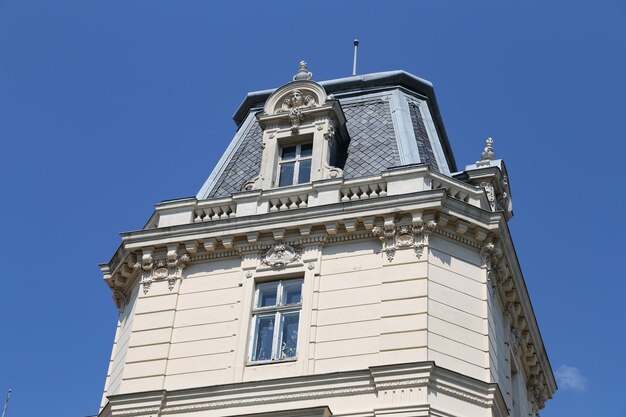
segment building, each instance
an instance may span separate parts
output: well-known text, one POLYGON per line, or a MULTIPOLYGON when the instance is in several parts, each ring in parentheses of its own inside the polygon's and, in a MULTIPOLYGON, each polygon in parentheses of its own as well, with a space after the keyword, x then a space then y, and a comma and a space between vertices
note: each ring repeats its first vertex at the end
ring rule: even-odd
POLYGON ((510 186, 504 162, 495 158, 491 139, 478 162, 458 171, 430 82, 401 71, 370 74, 316 83, 303 62, 293 81, 277 89, 248 94, 235 115, 238 133, 196 197, 160 203, 143 230, 122 234, 122 244, 109 263, 100 266, 120 313, 100 416, 368 416, 535 416, 557 389, 507 225, 513 214, 510 186))

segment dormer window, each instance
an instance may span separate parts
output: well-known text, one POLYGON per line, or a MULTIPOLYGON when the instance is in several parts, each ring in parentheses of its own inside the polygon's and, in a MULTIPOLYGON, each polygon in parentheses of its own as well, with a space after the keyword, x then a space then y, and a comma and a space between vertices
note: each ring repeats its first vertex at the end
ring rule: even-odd
POLYGON ((247 191, 257 189, 266 190, 323 180, 341 177, 343 159, 336 155, 344 155, 347 148, 348 135, 345 126, 345 117, 338 100, 328 96, 322 85, 310 80, 311 74, 306 68, 306 63, 301 62, 300 69, 293 82, 284 85, 272 93, 266 101, 262 113, 257 113, 256 117, 263 131, 261 164, 258 176, 245 183, 242 189, 247 191))
POLYGON ((312 151, 313 147, 312 142, 306 142, 282 147, 279 164, 279 176, 278 187, 282 187, 291 185, 307 183, 310 182, 311 174, 312 151))

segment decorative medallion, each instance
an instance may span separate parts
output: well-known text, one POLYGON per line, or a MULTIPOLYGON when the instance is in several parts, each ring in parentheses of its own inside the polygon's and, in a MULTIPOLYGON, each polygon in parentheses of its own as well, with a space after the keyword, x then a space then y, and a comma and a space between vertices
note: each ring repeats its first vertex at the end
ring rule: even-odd
POLYGON ((278 268, 276 269, 284 268, 288 264, 296 261, 300 259, 300 253, 296 251, 293 247, 283 243, 279 243, 270 248, 263 257, 262 263, 273 268, 278 268))

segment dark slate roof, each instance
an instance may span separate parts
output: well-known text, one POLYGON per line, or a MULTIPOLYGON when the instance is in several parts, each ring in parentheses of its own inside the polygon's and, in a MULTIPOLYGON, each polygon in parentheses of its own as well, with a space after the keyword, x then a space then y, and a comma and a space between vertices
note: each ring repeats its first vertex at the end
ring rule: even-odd
MULTIPOLYGON (((344 178, 351 178, 377 174, 390 167, 401 165, 392 125, 389 103, 382 100, 375 100, 342 106, 347 121, 347 128, 350 138, 345 165, 344 178)), ((246 135, 228 163, 207 198, 224 197, 241 190, 244 184, 258 175, 260 171, 262 135, 261 129, 257 121, 253 121, 253 125, 246 135)))
POLYGON ((346 125, 350 138, 344 170, 344 178, 351 178, 378 174, 387 168, 400 165, 400 160, 392 124, 389 103, 381 100, 358 103, 342 106, 347 121, 346 125))
MULTIPOLYGON (((383 88, 387 89, 391 87, 402 87, 427 98, 441 143, 444 151, 448 166, 452 172, 457 170, 456 164, 439 108, 432 83, 402 70, 391 71, 359 75, 343 78, 324 81, 319 82, 329 95, 341 92, 365 92, 383 88)), ((254 92, 248 93, 246 97, 236 112, 233 117, 237 125, 241 126, 251 108, 260 107, 275 89, 254 92)))
MULTIPOLYGON (((378 174, 387 169, 409 163, 422 163, 428 165, 432 170, 445 173, 456 169, 452 155, 430 83, 402 71, 396 71, 321 82, 329 94, 335 93, 346 118, 347 146, 337 158, 335 163, 344 170, 343 176, 347 179, 378 174), (411 143, 412 135, 402 134, 404 139, 396 138, 397 118, 392 117, 392 111, 401 111, 389 102, 389 96, 381 93, 395 91, 399 87, 404 89, 401 95, 407 114, 400 129, 413 130, 415 143, 411 143), (420 107, 411 100, 411 95, 427 101, 438 137, 437 151, 433 148, 428 130, 420 107), (412 147, 415 156, 400 155, 400 149, 412 147), (441 164, 447 165, 443 170, 441 164)), ((233 142, 234 147, 224 166, 220 163, 205 185, 205 190, 200 192, 198 198, 214 198, 225 197, 242 190, 245 183, 252 180, 259 175, 262 155, 262 131, 256 119, 243 126, 240 121, 242 108, 247 109, 248 114, 261 111, 260 107, 273 90, 249 94, 237 113, 236 118, 244 138, 233 142)))
POLYGON ((260 126, 257 121, 253 121, 253 125, 244 138, 242 142, 225 168, 222 174, 209 194, 209 198, 224 197, 241 190, 244 184, 259 175, 261 163, 262 151, 262 131, 260 126))

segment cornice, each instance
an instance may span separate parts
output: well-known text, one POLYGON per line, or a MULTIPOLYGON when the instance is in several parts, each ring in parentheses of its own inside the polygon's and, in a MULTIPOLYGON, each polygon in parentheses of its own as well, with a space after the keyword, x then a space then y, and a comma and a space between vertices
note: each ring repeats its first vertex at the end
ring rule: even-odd
MULTIPOLYGON (((485 408, 492 408, 499 390, 494 383, 487 383, 438 367, 432 362, 421 362, 386 366, 379 366, 364 370, 278 379, 181 390, 116 395, 110 396, 108 406, 112 416, 131 416, 154 413, 165 415, 210 410, 223 409, 222 413, 228 413, 227 408, 268 404, 276 404, 275 412, 285 411, 285 406, 292 408, 299 406, 294 401, 351 395, 369 394, 374 396, 383 395, 388 392, 413 387, 425 387, 437 393, 457 398, 485 408)), ((400 407, 422 406, 426 404, 406 404, 400 407)))
MULTIPOLYGON (((141 230, 121 233, 122 240, 125 248, 129 249, 157 243, 169 243, 207 234, 222 236, 225 232, 231 234, 243 234, 252 231, 258 231, 281 227, 296 227, 302 224, 322 223, 344 217, 366 217, 380 214, 389 208, 395 211, 407 211, 440 207, 446 196, 444 190, 429 190, 407 194, 383 197, 370 200, 358 200, 305 208, 288 211, 272 212, 234 218, 227 218, 208 223, 192 223, 156 229, 141 230)), ((489 214, 483 210, 477 209, 481 212, 489 214)))

